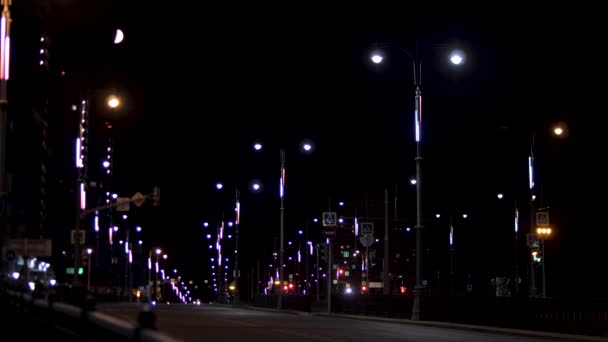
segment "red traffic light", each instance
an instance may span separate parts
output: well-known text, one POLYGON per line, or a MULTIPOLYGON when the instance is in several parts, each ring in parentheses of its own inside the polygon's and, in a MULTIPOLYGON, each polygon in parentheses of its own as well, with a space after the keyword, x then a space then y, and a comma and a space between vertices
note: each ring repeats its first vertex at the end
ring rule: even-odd
POLYGON ((403 286, 400 287, 400 291, 402 294, 406 293, 407 288, 403 286))
POLYGON ((361 292, 366 292, 367 291, 367 287, 366 286, 362 286, 361 290, 363 291, 361 292))

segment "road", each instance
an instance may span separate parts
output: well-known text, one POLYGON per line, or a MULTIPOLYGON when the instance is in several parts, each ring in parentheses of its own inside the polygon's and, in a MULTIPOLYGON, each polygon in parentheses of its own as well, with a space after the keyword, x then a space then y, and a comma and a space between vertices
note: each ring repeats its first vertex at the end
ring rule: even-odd
MULTIPOLYGON (((396 341, 482 341, 487 342, 510 341, 522 342, 527 341, 547 341, 547 338, 539 338, 490 333, 406 324, 399 324, 338 318, 241 309, 208 304, 199 306, 173 305, 156 307, 159 330, 173 337, 186 341, 263 341, 267 342, 278 341, 298 342, 303 341, 341 342, 346 341, 381 341, 385 342, 396 341)), ((105 305, 97 308, 103 312, 136 324, 136 318, 139 308, 135 305, 121 304, 117 305, 105 305)))

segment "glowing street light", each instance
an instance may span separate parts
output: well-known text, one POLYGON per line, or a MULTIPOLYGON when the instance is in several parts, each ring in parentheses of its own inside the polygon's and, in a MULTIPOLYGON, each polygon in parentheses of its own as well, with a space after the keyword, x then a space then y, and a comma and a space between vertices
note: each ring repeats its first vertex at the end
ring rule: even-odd
POLYGON ((383 60, 384 58, 381 54, 377 53, 373 53, 371 57, 372 62, 376 64, 380 64, 383 60))
MULTIPOLYGON (((414 113, 415 120, 414 127, 414 131, 416 146, 416 156, 415 160, 416 164, 416 224, 415 228, 416 232, 416 273, 415 277, 416 281, 414 292, 415 296, 412 309, 412 320, 420 320, 421 314, 421 308, 422 294, 424 287, 422 282, 423 250, 423 239, 422 232, 424 227, 422 223, 422 189, 421 185, 422 153, 422 94, 421 90, 422 76, 422 66, 424 58, 435 48, 440 48, 446 46, 434 46, 419 55, 417 50, 414 55, 404 48, 400 48, 411 60, 413 68, 413 75, 415 88, 414 101, 415 106, 414 113)), ((465 63, 465 57, 463 51, 455 51, 451 53, 449 60, 455 65, 460 65, 465 63)), ((384 59, 382 52, 377 50, 372 52, 370 57, 373 63, 380 64, 384 59)))
POLYGON ((120 100, 117 96, 113 95, 112 95, 108 97, 107 104, 110 108, 114 109, 120 106, 121 105, 121 101, 120 100))

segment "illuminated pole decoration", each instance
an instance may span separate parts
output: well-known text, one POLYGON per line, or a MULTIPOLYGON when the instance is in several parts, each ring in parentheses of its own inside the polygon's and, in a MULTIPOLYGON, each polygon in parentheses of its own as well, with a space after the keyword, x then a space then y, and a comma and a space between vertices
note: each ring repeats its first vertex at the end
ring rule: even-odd
POLYGON ((282 147, 280 150, 281 167, 280 170, 280 186, 279 190, 280 194, 280 233, 279 268, 280 272, 279 277, 279 286, 277 290, 277 309, 282 309, 282 296, 281 287, 284 281, 284 205, 285 185, 286 181, 285 158, 285 151, 282 147))
MULTIPOLYGON (((80 223, 82 214, 86 207, 86 190, 87 156, 88 126, 88 105, 87 101, 83 99, 80 106, 80 114, 78 124, 78 136, 75 145, 75 163, 77 175, 76 183, 78 196, 78 203, 74 228, 76 231, 80 231, 80 223)), ((74 286, 80 286, 79 275, 77 271, 81 264, 81 245, 83 242, 79 238, 74 240, 74 269, 75 269, 73 281, 74 286)), ((80 236, 80 234, 76 234, 76 236, 80 236)))
POLYGON ((235 248, 235 265, 233 273, 235 286, 234 293, 234 297, 233 304, 239 305, 240 301, 239 280, 240 277, 239 262, 239 235, 240 213, 241 208, 240 203, 240 193, 238 189, 236 191, 236 205, 235 209, 236 213, 235 248))
MULTIPOLYGON (((10 24, 12 20, 10 16, 9 6, 12 4, 12 0, 2 0, 3 9, 0 24, 0 80, 5 81, 9 80, 10 60, 10 24)), ((3 83, 2 100, 6 100, 6 92, 5 85, 3 83)))
MULTIPOLYGON (((535 197, 534 192, 534 172, 533 168, 534 160, 534 137, 533 135, 530 155, 528 158, 529 183, 530 193, 530 233, 534 235, 534 215, 535 217, 534 201, 535 197)), ((530 272, 530 282, 529 297, 536 297, 536 278, 535 271, 536 263, 533 257, 530 264, 531 265, 530 272)))

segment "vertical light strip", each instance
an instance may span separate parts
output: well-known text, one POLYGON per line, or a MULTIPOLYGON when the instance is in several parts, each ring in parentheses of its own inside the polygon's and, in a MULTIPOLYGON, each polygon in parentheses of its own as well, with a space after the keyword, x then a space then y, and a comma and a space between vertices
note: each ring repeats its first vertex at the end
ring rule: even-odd
POLYGON ((531 155, 528 159, 529 173, 529 185, 531 191, 534 187, 533 170, 533 158, 531 155))
POLYGON ((75 149, 75 158, 76 168, 81 168, 84 166, 83 165, 81 157, 81 141, 80 137, 78 137, 76 138, 75 149))
POLYGON ((95 212, 94 221, 94 228, 95 232, 99 232, 99 212, 97 211, 95 212))
POLYGON ((84 210, 86 207, 86 196, 85 185, 84 183, 80 183, 80 208, 84 210))
POLYGON ((450 246, 453 246, 453 236, 454 232, 453 230, 453 226, 450 226, 450 231, 449 240, 450 246))
POLYGON ((5 51, 6 47, 5 45, 6 41, 5 40, 7 25, 7 19, 4 15, 4 12, 0 21, 0 79, 2 80, 6 80, 5 73, 5 62, 6 64, 5 57, 5 51))
POLYGON ((7 80, 9 79, 9 73, 10 67, 9 69, 10 63, 10 37, 7 36, 5 39, 4 54, 4 65, 3 63, 4 71, 4 79, 7 80))
POLYGON ((515 213, 514 226, 515 233, 519 232, 518 231, 518 226, 519 214, 517 209, 515 209, 515 213))

